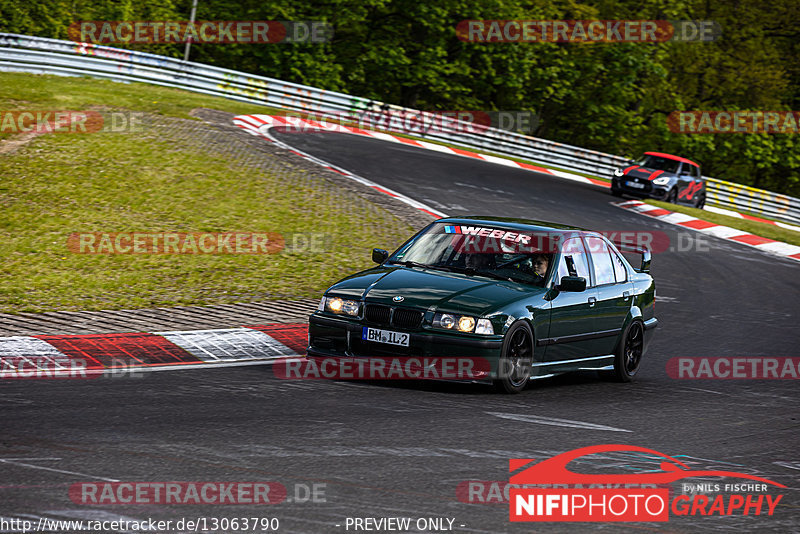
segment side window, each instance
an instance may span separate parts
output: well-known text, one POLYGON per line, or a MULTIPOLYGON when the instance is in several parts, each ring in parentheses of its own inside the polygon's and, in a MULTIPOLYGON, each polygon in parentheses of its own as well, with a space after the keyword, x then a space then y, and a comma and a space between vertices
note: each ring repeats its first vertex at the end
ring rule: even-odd
POLYGON ((615 270, 612 261, 608 245, 601 239, 594 237, 587 237, 587 245, 593 260, 596 285, 610 284, 615 282, 615 270))
POLYGON ((627 272, 625 267, 623 261, 618 254, 611 250, 612 261, 614 268, 615 277, 617 282, 623 282, 627 281, 627 272))
POLYGON ((694 177, 699 179, 701 176, 701 172, 700 168, 696 166, 693 166, 692 173, 694 177))
POLYGON ((586 253, 584 246, 580 238, 570 238, 563 243, 562 248, 562 255, 559 263, 557 283, 563 276, 575 276, 584 277, 587 282, 587 286, 591 285, 591 281, 586 253))

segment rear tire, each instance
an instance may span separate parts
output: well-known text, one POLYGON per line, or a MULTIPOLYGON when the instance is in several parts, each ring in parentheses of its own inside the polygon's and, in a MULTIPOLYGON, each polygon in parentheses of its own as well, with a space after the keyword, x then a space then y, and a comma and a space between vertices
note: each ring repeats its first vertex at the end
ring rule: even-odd
POLYGON ((697 200, 695 203, 695 207, 699 209, 703 209, 705 204, 706 199, 704 193, 703 195, 699 195, 697 200))
POLYGON ((503 343, 501 356, 498 366, 498 378, 493 381, 497 390, 504 393, 515 394, 524 390, 530 380, 533 358, 533 337, 531 328, 526 321, 520 320, 513 324, 506 334, 503 343))
POLYGON ((630 382, 637 373, 640 367, 643 354, 644 344, 644 328, 642 322, 638 320, 633 320, 624 331, 615 355, 614 362, 614 368, 611 375, 615 381, 622 382, 630 382))

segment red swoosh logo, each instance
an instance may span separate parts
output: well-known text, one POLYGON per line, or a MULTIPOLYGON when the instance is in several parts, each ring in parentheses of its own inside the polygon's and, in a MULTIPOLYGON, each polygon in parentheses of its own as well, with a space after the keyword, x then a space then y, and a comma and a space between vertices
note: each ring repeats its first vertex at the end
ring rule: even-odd
MULTIPOLYGON (((783 488, 787 487, 765 478, 738 472, 717 470, 692 470, 685 464, 674 458, 654 450, 637 446, 608 444, 581 448, 561 454, 549 459, 541 461, 510 477, 511 484, 641 484, 664 484, 687 478, 714 476, 742 478, 766 483, 783 488), (586 474, 576 473, 566 468, 567 464, 578 458, 592 454, 612 451, 640 452, 663 458, 660 468, 664 471, 660 473, 606 474, 586 474)), ((509 467, 517 469, 521 466, 512 459, 509 467)))

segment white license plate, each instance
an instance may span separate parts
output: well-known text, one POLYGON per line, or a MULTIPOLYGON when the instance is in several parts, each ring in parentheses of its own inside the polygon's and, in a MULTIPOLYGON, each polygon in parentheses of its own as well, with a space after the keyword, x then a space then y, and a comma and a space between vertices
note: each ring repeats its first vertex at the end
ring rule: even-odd
POLYGON ((409 334, 390 331, 366 327, 363 327, 362 334, 362 339, 366 341, 370 341, 402 346, 409 347, 409 334))
POLYGON ((627 181, 626 184, 627 186, 632 188, 641 189, 645 188, 645 185, 643 184, 631 181, 627 181))

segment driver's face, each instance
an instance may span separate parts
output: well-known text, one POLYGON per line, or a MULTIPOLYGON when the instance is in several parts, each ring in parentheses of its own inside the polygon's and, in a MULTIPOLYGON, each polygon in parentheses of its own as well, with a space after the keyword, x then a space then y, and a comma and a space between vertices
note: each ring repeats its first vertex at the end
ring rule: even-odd
POLYGON ((532 266, 534 271, 541 276, 545 276, 549 263, 547 258, 543 256, 539 256, 532 259, 532 266))

